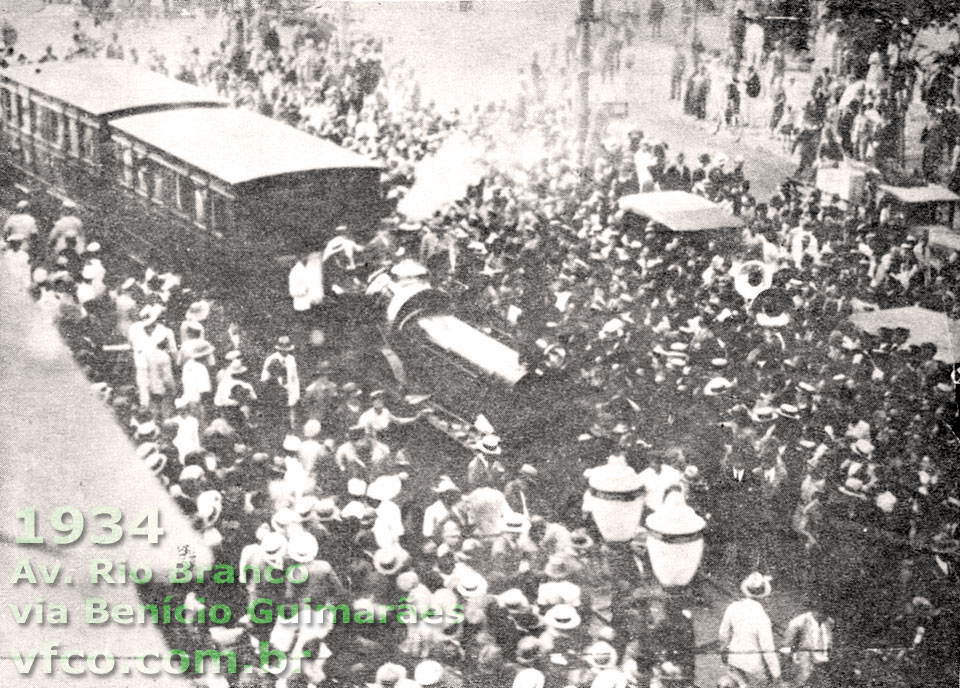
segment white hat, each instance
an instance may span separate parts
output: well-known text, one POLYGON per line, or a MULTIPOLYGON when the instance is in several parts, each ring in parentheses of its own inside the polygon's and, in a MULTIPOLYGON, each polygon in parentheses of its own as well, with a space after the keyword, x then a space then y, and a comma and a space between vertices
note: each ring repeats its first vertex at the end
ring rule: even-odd
POLYGON ((429 275, 429 270, 417 261, 410 259, 404 259, 394 265, 390 272, 393 276, 399 279, 412 279, 429 275))
POLYGON ((373 560, 373 565, 376 571, 384 575, 392 575, 397 573, 404 568, 409 560, 409 553, 400 547, 381 548, 377 550, 374 555, 373 560))
POLYGON ((315 560, 319 550, 319 546, 315 537, 309 533, 305 531, 293 534, 288 543, 288 554, 290 558, 299 563, 309 563, 315 560))
POLYGON ((782 417, 794 419, 799 419, 799 408, 793 404, 783 403, 778 407, 777 413, 782 417))
POLYGON ((614 668, 606 668, 598 672, 589 688, 627 688, 628 682, 627 676, 621 670, 614 668))
POLYGON ((260 548, 264 554, 271 556, 278 555, 282 556, 286 549, 287 540, 282 534, 274 532, 268 532, 263 538, 260 543, 260 548))
POLYGON ((744 579, 741 584, 740 589, 745 596, 756 599, 764 598, 770 595, 772 591, 770 580, 770 576, 765 576, 757 572, 753 572, 744 579))
POLYGON ((217 521, 222 511, 223 496, 218 490, 209 490, 199 494, 196 500, 197 513, 206 525, 211 525, 217 521))
POLYGON ((283 449, 289 452, 295 452, 299 449, 301 444, 301 440, 297 437, 293 435, 287 435, 284 440, 283 445, 283 449))
POLYGON ((16 209, 19 210, 23 210, 29 207, 29 202, 26 200, 20 200, 16 205, 16 209))
POLYGON ((778 415, 777 410, 768 405, 763 405, 759 406, 755 406, 749 413, 751 419, 755 422, 764 422, 774 420, 778 415))
POLYGON ((500 437, 494 434, 487 434, 476 444, 476 448, 484 454, 493 455, 500 455, 502 452, 502 448, 500 445, 500 437))
POLYGON ((366 491, 366 495, 370 498, 381 502, 394 500, 399 494, 402 488, 402 481, 397 475, 386 475, 377 477, 369 486, 366 491))
POLYGON ((447 492, 460 492, 460 488, 447 476, 443 475, 438 484, 431 490, 434 492, 440 494, 447 492))
POLYGON ((443 666, 438 662, 434 660, 424 660, 417 665, 414 671, 414 680, 423 687, 432 686, 439 683, 444 673, 443 666))
POLYGON ((486 594, 488 587, 487 581, 478 573, 468 570, 459 578, 456 587, 457 592, 467 598, 477 597, 486 594))
POLYGON ((713 377, 704 387, 703 394, 706 396, 718 396, 722 392, 733 387, 736 381, 731 381, 723 377, 713 377))
POLYGON ((560 630, 569 630, 578 627, 581 623, 581 618, 576 608, 567 604, 557 604, 550 608, 543 617, 544 622, 551 627, 560 630))
POLYGON ((602 640, 592 644, 586 651, 588 656, 587 661, 595 667, 600 668, 616 667, 617 663, 617 653, 613 646, 607 642, 602 640))
POLYGON ((300 515, 297 512, 290 508, 285 507, 277 510, 271 519, 271 526, 277 530, 281 530, 294 523, 300 523, 301 519, 300 515))
POLYGON ((544 674, 538 670, 533 668, 525 668, 517 673, 513 683, 512 688, 544 688, 546 680, 544 674))
POLYGON ((294 511, 298 513, 301 517, 305 517, 311 513, 320 503, 320 499, 313 495, 304 495, 297 499, 294 504, 294 511))
POLYGON ((312 439, 318 436, 322 429, 320 421, 315 419, 310 419, 305 424, 303 430, 304 436, 308 439, 312 439))
POLYGON ((522 533, 529 524, 528 518, 522 513, 515 512, 508 509, 501 519, 501 527, 504 532, 513 533, 522 533))
POLYGON ((512 588, 501 593, 497 598, 498 603, 503 607, 509 610, 522 610, 528 608, 530 605, 529 601, 523 591, 517 588, 512 588))
POLYGON ((352 478, 348 480, 347 487, 348 494, 355 497, 361 497, 365 495, 367 490, 367 486, 366 482, 358 478, 352 478))
POLYGON ((874 452, 875 448, 870 440, 861 438, 849 447, 856 454, 869 456, 874 452))
POLYGON ((896 497, 889 491, 884 491, 876 496, 875 503, 878 508, 885 513, 892 513, 898 501, 896 497))
POLYGON ((401 665, 393 663, 385 663, 378 668, 375 680, 377 685, 393 685, 407 676, 406 669, 401 665))

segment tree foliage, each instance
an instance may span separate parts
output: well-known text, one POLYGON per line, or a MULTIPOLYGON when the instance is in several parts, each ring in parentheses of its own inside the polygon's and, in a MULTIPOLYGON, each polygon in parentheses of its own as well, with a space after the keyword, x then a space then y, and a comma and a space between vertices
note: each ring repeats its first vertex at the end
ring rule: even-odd
POLYGON ((848 48, 859 54, 868 54, 874 51, 884 52, 889 44, 894 43, 908 50, 921 30, 929 28, 956 27, 960 12, 960 0, 824 0, 825 11, 824 18, 848 48))

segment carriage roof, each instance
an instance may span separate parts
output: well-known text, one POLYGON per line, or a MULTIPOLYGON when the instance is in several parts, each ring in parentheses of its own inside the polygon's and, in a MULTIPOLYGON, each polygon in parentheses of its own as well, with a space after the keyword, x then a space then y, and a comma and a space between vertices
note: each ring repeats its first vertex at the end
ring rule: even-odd
POLYGON ((931 184, 923 186, 909 187, 899 187, 887 185, 881 185, 879 189, 902 204, 917 204, 951 202, 960 201, 960 197, 942 185, 931 184))
POLYGON ((164 152, 178 161, 215 177, 231 186, 282 175, 340 169, 379 169, 381 165, 326 140, 303 132, 283 123, 246 110, 195 108, 148 113, 121 118, 111 123, 114 129, 142 143, 164 152))
POLYGON ((52 62, 36 65, 14 67, 0 72, 0 79, 19 84, 52 99, 74 107, 96 117, 107 117, 175 106, 215 106, 227 104, 222 99, 200 88, 118 60, 80 60, 67 62, 52 62))
POLYGON ((620 208, 644 217, 673 231, 680 232, 702 231, 740 228, 744 223, 742 219, 728 212, 718 205, 700 196, 682 191, 662 191, 628 195, 619 199, 620 208))

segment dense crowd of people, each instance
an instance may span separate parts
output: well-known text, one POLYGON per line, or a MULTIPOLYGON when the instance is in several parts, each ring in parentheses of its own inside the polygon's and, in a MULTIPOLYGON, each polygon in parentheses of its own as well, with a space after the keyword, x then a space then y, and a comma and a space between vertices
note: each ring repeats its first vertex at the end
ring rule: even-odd
MULTIPOLYGON (((870 335, 849 323, 851 314, 916 304, 957 317, 958 254, 938 255, 875 190, 860 207, 788 184, 766 202, 752 197, 743 161, 704 153, 693 165, 637 130, 624 140, 606 140, 586 170, 578 168, 569 111, 535 98, 446 117, 421 99, 410 74, 385 72, 377 40, 299 35, 286 45, 268 22, 248 36, 237 30, 208 61, 193 49, 172 70, 159 53, 145 57, 150 67, 217 89, 240 106, 251 107, 386 162, 385 193, 399 200, 416 181, 416 165, 458 131, 488 152, 488 171, 460 200, 421 222, 394 214, 374 242, 355 256, 368 272, 397 263, 400 247, 416 237, 417 256, 473 319, 495 320, 529 350, 541 338, 562 344, 566 365, 583 384, 603 392, 588 440, 602 468, 643 485, 646 513, 691 505, 708 523, 704 575, 741 582, 742 599, 730 605, 718 630, 729 671, 725 685, 761 685, 787 675, 777 656, 790 657, 794 685, 834 685, 860 669, 866 645, 903 648, 897 667, 905 685, 952 685, 956 664, 958 523, 954 381, 934 346, 913 343, 903 328, 870 335), (673 234, 620 208, 621 197, 657 189, 691 191, 719 203, 746 221, 742 233, 673 234), (762 601, 772 593, 771 576, 812 611, 790 623, 780 654, 762 601), (504 154, 497 140, 506 133, 537 148, 536 160, 504 154), (759 269, 769 289, 757 291, 743 275, 759 269)), ((232 649, 245 658, 263 641, 282 651, 312 650, 302 674, 231 676, 236 685, 501 686, 690 685, 694 679, 693 603, 688 598, 658 594, 640 530, 627 554, 604 544, 588 509, 571 517, 557 513, 555 495, 588 486, 553 456, 512 456, 489 427, 464 461, 435 462, 415 451, 425 415, 401 405, 325 359, 324 348, 274 331, 274 350, 260 351, 226 305, 192 290, 189 278, 155 268, 138 275, 110 273, 70 204, 49 231, 42 231, 23 204, 4 227, 6 267, 57 321, 81 363, 137 443, 137 453, 194 521, 220 562, 306 566, 309 582, 278 592, 261 584, 203 586, 180 601, 192 609, 221 602, 237 612, 224 627, 174 629, 181 642, 232 649), (304 598, 397 619, 401 599, 422 614, 429 607, 463 615, 453 621, 332 625, 299 619, 259 624, 249 602, 261 598, 293 605, 304 598)), ((831 102, 842 89, 825 74, 812 99, 823 131, 835 126, 838 146, 854 157, 864 140, 840 133, 849 110, 831 102)), ((117 45, 85 48, 77 54, 132 54, 117 45)))

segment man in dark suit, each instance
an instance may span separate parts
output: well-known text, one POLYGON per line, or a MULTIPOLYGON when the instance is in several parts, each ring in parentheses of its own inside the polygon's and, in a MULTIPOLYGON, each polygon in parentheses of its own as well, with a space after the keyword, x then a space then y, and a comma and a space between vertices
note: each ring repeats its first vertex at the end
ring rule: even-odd
POLYGON ((723 560, 726 569, 733 567, 733 576, 744 575, 757 566, 757 539, 760 523, 761 477, 751 469, 757 464, 753 442, 754 433, 751 428, 738 429, 732 444, 727 446, 727 454, 721 462, 721 470, 711 491, 714 499, 712 512, 716 538, 716 542, 721 543, 724 550, 723 560))

